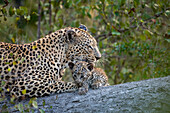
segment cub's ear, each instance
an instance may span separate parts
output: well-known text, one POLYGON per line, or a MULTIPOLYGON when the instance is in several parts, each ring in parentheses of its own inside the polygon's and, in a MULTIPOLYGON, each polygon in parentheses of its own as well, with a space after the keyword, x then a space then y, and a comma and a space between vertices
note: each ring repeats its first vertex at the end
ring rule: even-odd
POLYGON ((84 30, 87 31, 88 31, 88 29, 85 25, 81 24, 79 27, 79 28, 84 30))
POLYGON ((74 63, 70 62, 69 61, 68 65, 71 70, 73 69, 74 65, 74 63))
POLYGON ((94 69, 94 65, 91 63, 89 63, 87 68, 91 71, 94 69))
POLYGON ((68 30, 67 33, 67 42, 73 42, 74 38, 76 35, 76 33, 72 30, 68 30))

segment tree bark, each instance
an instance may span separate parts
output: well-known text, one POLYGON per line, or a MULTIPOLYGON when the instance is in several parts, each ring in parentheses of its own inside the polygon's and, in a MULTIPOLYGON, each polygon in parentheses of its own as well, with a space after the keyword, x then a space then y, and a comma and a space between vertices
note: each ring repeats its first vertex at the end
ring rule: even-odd
MULTIPOLYGON (((106 87, 102 87, 96 90, 92 90, 90 89, 86 95, 80 95, 79 96, 77 92, 71 93, 66 93, 62 94, 54 95, 43 97, 37 99, 38 107, 39 108, 34 111, 38 113, 39 111, 38 109, 42 109, 46 112, 55 113, 68 113, 72 112, 91 113, 141 113, 169 113, 170 111, 170 76, 166 77, 146 80, 135 82, 128 83, 111 86, 106 87), (43 100, 45 100, 45 104, 43 107, 43 100)), ((13 108, 11 112, 19 112, 14 109, 13 108)), ((28 101, 23 101, 20 103, 28 103, 28 101)))
POLYGON ((41 21, 41 5, 40 0, 38 0, 38 20, 37 33, 37 39, 40 39, 40 33, 41 21))

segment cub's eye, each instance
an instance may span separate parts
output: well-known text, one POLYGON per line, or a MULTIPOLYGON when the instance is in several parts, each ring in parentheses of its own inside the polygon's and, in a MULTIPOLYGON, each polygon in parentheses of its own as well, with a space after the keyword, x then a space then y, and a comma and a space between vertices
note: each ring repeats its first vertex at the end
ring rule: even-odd
POLYGON ((76 75, 74 73, 73 77, 76 78, 76 75))
POLYGON ((78 71, 76 68, 75 72, 77 73, 78 71))
POLYGON ((81 79, 85 76, 81 75, 80 78, 81 79))

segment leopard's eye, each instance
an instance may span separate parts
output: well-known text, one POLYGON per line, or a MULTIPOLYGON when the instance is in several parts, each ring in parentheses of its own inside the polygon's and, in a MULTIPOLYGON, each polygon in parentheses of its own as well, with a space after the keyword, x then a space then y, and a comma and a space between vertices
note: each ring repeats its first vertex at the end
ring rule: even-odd
POLYGON ((86 45, 88 48, 93 50, 93 47, 91 45, 87 45, 86 43, 86 45))
POLYGON ((87 67, 89 71, 92 71, 94 67, 92 63, 88 64, 88 67, 87 67))
POLYGON ((93 47, 91 46, 88 47, 93 50, 93 47))

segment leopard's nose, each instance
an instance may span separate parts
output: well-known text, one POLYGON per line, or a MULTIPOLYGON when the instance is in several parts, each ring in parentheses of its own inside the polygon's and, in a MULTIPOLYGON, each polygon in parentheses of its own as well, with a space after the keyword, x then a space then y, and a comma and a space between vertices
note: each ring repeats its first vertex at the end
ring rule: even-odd
POLYGON ((83 85, 80 81, 78 84, 79 88, 80 87, 83 85))
POLYGON ((96 57, 95 56, 96 60, 98 60, 102 57, 96 57))

